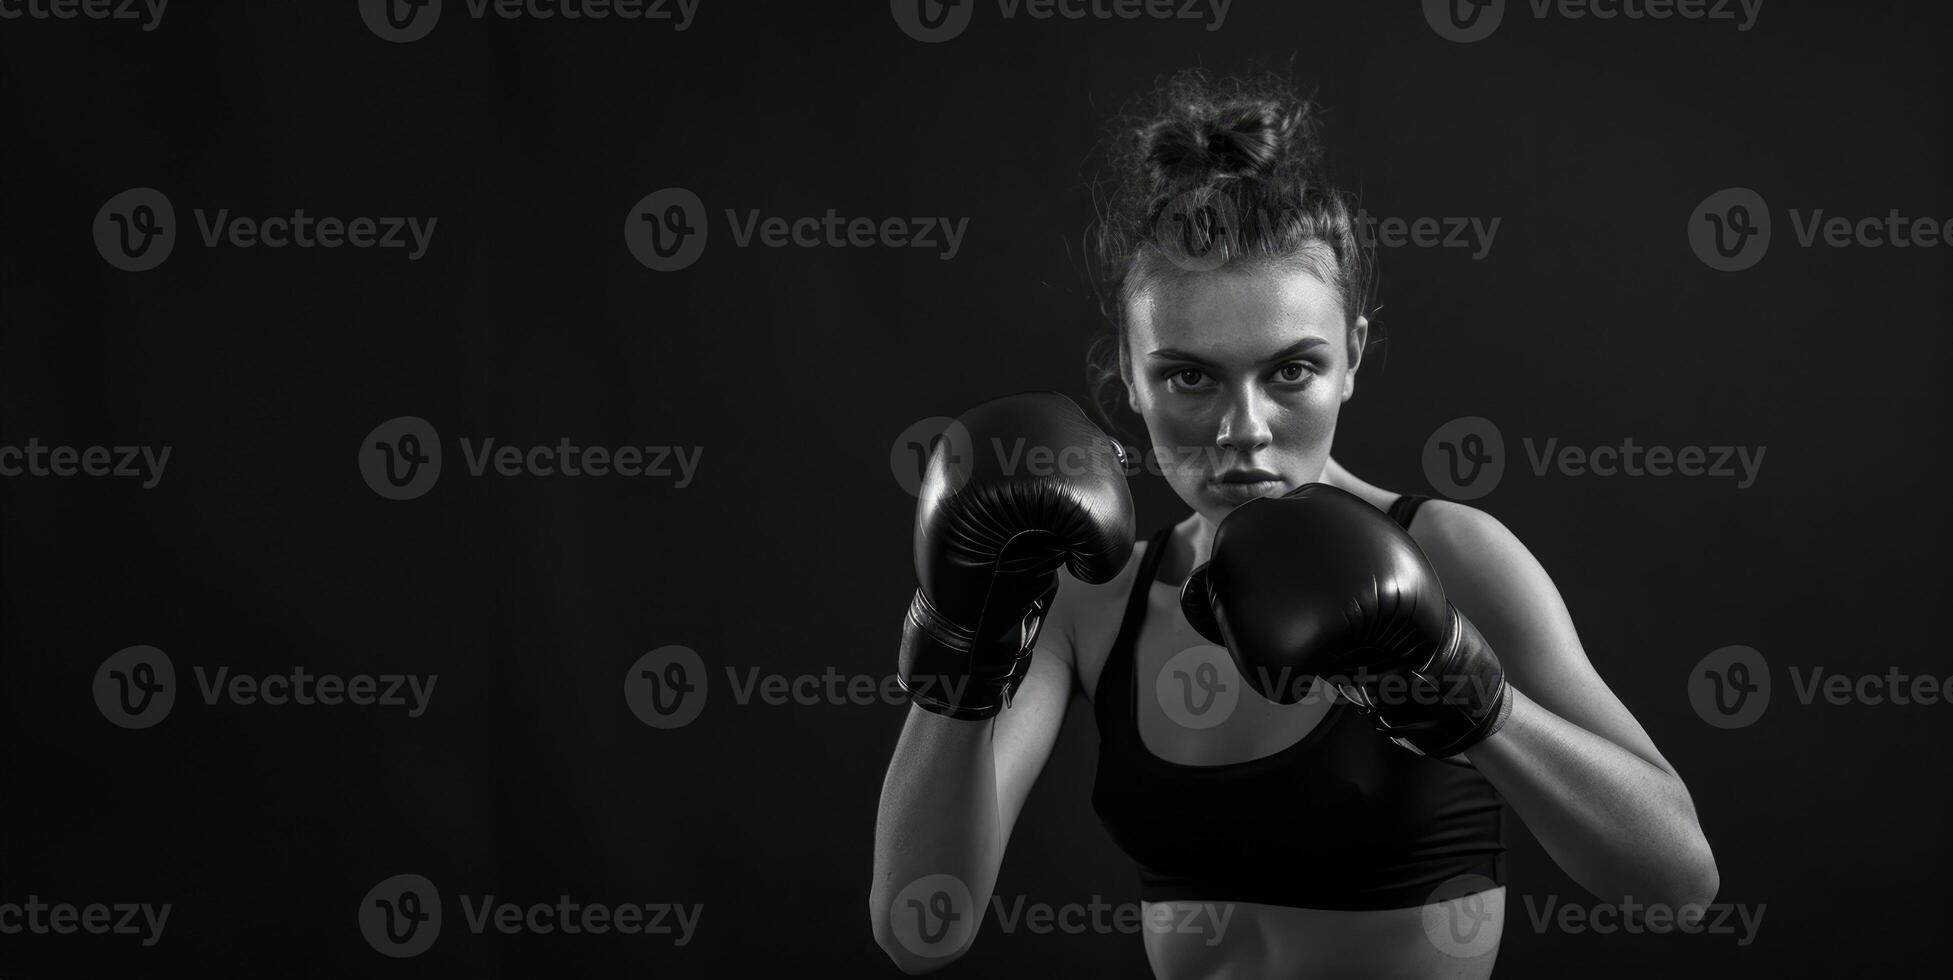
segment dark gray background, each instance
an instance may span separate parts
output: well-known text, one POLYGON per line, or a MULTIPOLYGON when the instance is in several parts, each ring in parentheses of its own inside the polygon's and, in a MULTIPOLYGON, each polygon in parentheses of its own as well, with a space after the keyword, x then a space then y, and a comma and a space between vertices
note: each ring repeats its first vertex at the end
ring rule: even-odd
MULTIPOLYGON (((909 498, 890 472, 890 443, 909 424, 1012 391, 1051 387, 1083 399, 1083 350, 1100 325, 1080 264, 1091 151, 1110 112, 1173 69, 1287 67, 1330 108, 1331 168, 1375 215, 1499 217, 1492 254, 1400 247, 1382 255, 1382 346, 1344 417, 1337 457, 1386 488, 1424 491, 1423 440, 1453 417, 1485 415, 1516 441, 1768 446, 1760 481, 1508 476, 1481 505, 1514 529, 1556 577, 1595 663, 1689 782, 1720 864, 1723 902, 1769 906, 1757 938, 1535 934, 1519 897, 1589 901, 1521 830, 1510 836, 1512 895, 1500 976, 1913 972, 1943 920, 1946 706, 1796 706, 1783 667, 1944 673, 1943 610, 1946 250, 1796 248, 1785 212, 1949 217, 1945 21, 1940 4, 1767 4, 1748 33, 1727 22, 1537 19, 1515 2, 1494 37, 1466 46, 1438 38, 1415 3, 1237 1, 1214 33, 1195 23, 1002 21, 988 4, 961 38, 925 46, 898 31, 885 4, 703 4, 695 25, 468 20, 459 1, 424 41, 381 42, 347 2, 219 6, 178 0, 157 31, 90 21, 0 23, 7 110, 0 150, 0 443, 171 444, 171 467, 156 490, 117 480, 0 479, 0 662, 6 762, 0 900, 174 902, 164 942, 146 951, 124 937, 0 936, 0 972, 11 978, 99 975, 741 975, 765 969, 891 976, 865 913, 875 801, 902 708, 738 705, 718 674, 702 717, 675 732, 641 725, 620 696, 625 669, 647 649, 683 643, 716 668, 886 675, 911 587, 909 498), (362 435, 397 415, 425 416, 447 437, 705 446, 699 482, 466 479, 457 464, 425 498, 383 501, 352 465, 362 435), (184 704, 146 732, 108 725, 87 694, 103 658, 142 642, 190 664, 254 672, 438 672, 431 712, 184 704), (431 254, 178 247, 154 272, 118 272, 94 252, 88 224, 105 199, 137 185, 165 190, 187 230, 191 211, 439 216, 431 254), (516 901, 706 902, 699 940, 682 950, 647 937, 473 937, 460 928, 459 893, 516 901), (726 210, 971 218, 962 252, 732 248, 726 210), (365 890, 403 871, 428 875, 451 901, 441 941, 419 959, 383 960, 353 926, 365 890), (1730 643, 1754 646, 1777 668, 1777 701, 1755 726, 1725 733, 1695 717, 1684 692, 1691 664, 1730 643), (618 230, 633 202, 667 185, 692 189, 713 212, 713 241, 691 269, 657 274, 633 261, 618 230), (1684 228, 1698 201, 1732 185, 1757 189, 1778 219, 1771 253, 1746 273, 1714 273, 1690 252, 1684 228)), ((1137 900, 1136 877, 1088 809, 1095 732, 1077 709, 1013 839, 997 893, 1050 904, 1137 900)), ((1137 936, 1002 935, 993 919, 954 976, 1134 976, 1145 970, 1137 936)), ((1162 482, 1137 483, 1143 533, 1185 514, 1162 482)))

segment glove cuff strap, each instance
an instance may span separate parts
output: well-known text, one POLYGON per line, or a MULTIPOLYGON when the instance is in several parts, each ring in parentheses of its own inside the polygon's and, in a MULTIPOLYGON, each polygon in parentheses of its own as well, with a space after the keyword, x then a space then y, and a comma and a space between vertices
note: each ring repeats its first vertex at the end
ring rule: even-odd
POLYGON ((1513 703, 1510 686, 1491 649, 1474 625, 1454 607, 1449 638, 1415 673, 1432 682, 1441 691, 1461 684, 1468 695, 1463 702, 1442 702, 1405 711, 1379 710, 1372 721, 1400 746, 1424 756, 1441 759, 1457 755, 1501 730, 1509 717, 1513 703), (1394 725, 1385 715, 1396 716, 1394 725))
POLYGON ((978 720, 993 717, 1007 707, 1028 672, 1034 643, 1044 610, 1041 602, 1020 630, 1020 646, 1005 672, 982 677, 972 673, 977 639, 975 631, 963 628, 939 614, 918 588, 905 619, 898 683, 913 703, 933 713, 964 720, 978 720))
POLYGON ((974 647, 975 631, 960 627, 937 612, 922 590, 918 589, 915 593, 906 615, 906 627, 922 631, 934 642, 947 650, 966 654, 974 647))

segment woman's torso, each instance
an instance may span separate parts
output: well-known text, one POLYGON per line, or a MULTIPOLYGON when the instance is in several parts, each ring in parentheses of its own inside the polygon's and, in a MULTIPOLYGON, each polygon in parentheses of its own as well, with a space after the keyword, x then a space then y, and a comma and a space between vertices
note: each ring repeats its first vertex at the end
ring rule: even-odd
POLYGON ((1497 843, 1496 798, 1477 773, 1414 757, 1380 737, 1350 707, 1323 696, 1283 707, 1249 690, 1225 651, 1196 634, 1179 609, 1179 586, 1190 563, 1183 533, 1156 562, 1145 559, 1153 544, 1141 541, 1125 571, 1101 587, 1068 581, 1076 680, 1101 725, 1101 755, 1093 802, 1116 840, 1140 862, 1148 896, 1147 918, 1166 927, 1143 933, 1155 974, 1165 978, 1329 976, 1483 977, 1490 974, 1503 914, 1503 874, 1490 848, 1497 843), (1114 647, 1134 588, 1144 589, 1144 609, 1118 659, 1114 647), (1170 870, 1194 865, 1214 869, 1211 885, 1175 884, 1170 870), (1364 876, 1361 891, 1339 892, 1336 881, 1364 876))

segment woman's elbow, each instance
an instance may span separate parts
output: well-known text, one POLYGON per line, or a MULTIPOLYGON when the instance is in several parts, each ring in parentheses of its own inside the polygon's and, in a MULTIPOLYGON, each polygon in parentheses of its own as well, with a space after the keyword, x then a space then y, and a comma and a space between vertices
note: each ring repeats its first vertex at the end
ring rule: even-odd
POLYGON ((906 975, 918 976, 944 968, 957 960, 966 952, 973 935, 968 936, 961 942, 944 949, 944 944, 928 942, 913 930, 900 929, 893 920, 898 912, 886 905, 882 896, 875 895, 870 898, 870 914, 875 940, 894 965, 906 975))
POLYGON ((1720 889, 1720 874, 1713 854, 1706 843, 1701 844, 1698 855, 1690 862, 1689 872, 1685 877, 1679 907, 1691 908, 1708 906, 1714 901, 1720 889))
POLYGON ((1672 863, 1645 894, 1630 896, 1647 904, 1663 907, 1685 918, 1699 917, 1704 909, 1713 902, 1720 889, 1720 876, 1713 854, 1705 842, 1692 848, 1672 863))
POLYGON ((1616 865, 1611 874, 1575 877, 1593 896, 1610 905, 1621 905, 1624 909, 1655 908, 1666 910, 1666 914, 1693 918, 1714 900, 1720 888, 1720 876, 1712 853, 1704 841, 1667 850, 1658 856, 1649 854, 1628 858, 1629 864, 1616 865))

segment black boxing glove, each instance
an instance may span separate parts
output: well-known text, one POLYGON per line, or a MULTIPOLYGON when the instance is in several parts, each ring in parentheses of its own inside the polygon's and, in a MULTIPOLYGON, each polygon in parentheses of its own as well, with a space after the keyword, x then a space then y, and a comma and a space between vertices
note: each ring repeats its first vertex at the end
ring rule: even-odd
POLYGON ((1210 561, 1195 571, 1182 590, 1182 604, 1192 625, 1211 641, 1225 645, 1250 685, 1267 698, 1286 705, 1301 699, 1307 678, 1326 679, 1369 714, 1376 728, 1404 748, 1438 759, 1458 754, 1499 730, 1511 710, 1510 690, 1497 657, 1475 627, 1447 600, 1435 571, 1411 537, 1384 513, 1349 493, 1324 484, 1307 484, 1281 497, 1249 500, 1231 511, 1217 527, 1210 561))
POLYGON ((918 496, 913 551, 919 586, 905 618, 897 677, 916 705, 960 720, 990 718, 1006 707, 1027 672, 1036 638, 1056 589, 1061 565, 1084 583, 1108 582, 1126 565, 1133 547, 1134 515, 1126 480, 1124 450, 1064 395, 1046 392, 1010 396, 985 403, 963 414, 933 448, 918 496))

